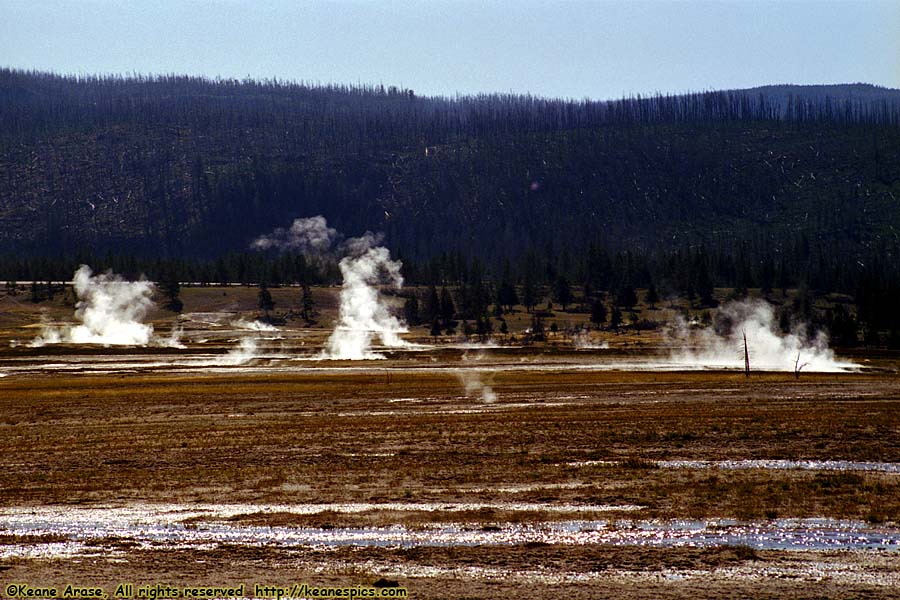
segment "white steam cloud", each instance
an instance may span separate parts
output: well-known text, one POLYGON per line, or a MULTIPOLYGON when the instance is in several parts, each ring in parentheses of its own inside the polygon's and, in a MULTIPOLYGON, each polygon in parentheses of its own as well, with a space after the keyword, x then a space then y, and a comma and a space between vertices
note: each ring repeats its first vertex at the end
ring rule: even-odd
POLYGON ((182 343, 181 339, 184 333, 182 326, 174 326, 170 332, 170 334, 167 338, 155 339, 153 344, 167 348, 184 349, 187 347, 182 343))
POLYGON ((809 340, 803 325, 785 335, 780 331, 771 305, 763 300, 729 302, 721 308, 717 318, 719 331, 712 327, 696 328, 690 326, 681 320, 675 330, 670 332, 670 341, 680 348, 672 353, 672 361, 688 366, 708 368, 744 369, 744 333, 746 336, 751 370, 784 371, 794 371, 799 368, 804 372, 841 372, 859 368, 855 363, 836 360, 833 352, 828 346, 827 336, 821 333, 809 340))
POLYGON ((592 337, 589 331, 585 330, 580 330, 572 336, 572 342, 574 347, 579 350, 598 349, 609 349, 609 345, 608 341, 595 342, 592 337))
POLYGON ((151 299, 153 283, 145 280, 127 281, 111 272, 95 275, 89 266, 83 264, 75 273, 73 279, 74 290, 79 300, 76 306, 75 317, 81 325, 45 326, 41 335, 32 342, 31 346, 59 343, 144 346, 150 343, 154 327, 142 322, 154 305, 151 299))
POLYGON ((490 386, 484 384, 481 380, 480 374, 476 372, 458 371, 457 376, 464 388, 466 397, 479 397, 484 403, 495 403, 498 399, 496 394, 490 386))
POLYGON ((237 347, 232 349, 218 360, 218 364, 229 366, 236 366, 245 364, 257 357, 257 353, 258 347, 257 342, 254 338, 246 337, 241 339, 237 347))
POLYGON ((397 289, 402 288, 401 262, 391 260, 389 250, 382 246, 382 235, 368 232, 357 238, 351 238, 339 243, 340 236, 336 230, 329 227, 324 216, 296 219, 289 229, 280 228, 255 240, 251 247, 262 250, 272 248, 297 251, 317 255, 333 254, 342 257, 338 265, 343 278, 338 321, 320 357, 328 359, 349 360, 381 359, 385 356, 372 351, 372 342, 376 336, 384 347, 407 347, 398 334, 408 331, 401 321, 391 314, 390 306, 379 290, 380 285, 389 285, 397 289))
POLYGON ((377 335, 385 347, 401 347, 407 345, 398 335, 407 331, 406 327, 394 316, 377 286, 384 282, 398 289, 402 287, 403 279, 400 273, 401 263, 390 259, 389 251, 383 247, 370 247, 375 238, 368 237, 352 239, 347 246, 360 253, 344 257, 339 264, 343 280, 340 296, 339 318, 335 328, 327 342, 323 357, 334 359, 359 360, 384 358, 371 350, 372 340, 377 335))
POLYGON ((270 234, 258 237, 250 246, 255 249, 264 250, 273 248, 284 251, 297 251, 309 254, 321 254, 328 251, 338 236, 338 232, 334 229, 327 226, 326 219, 320 215, 315 217, 295 219, 290 228, 277 228, 270 234))
POLYGON ((271 324, 262 322, 258 320, 248 321, 242 318, 240 318, 232 322, 232 326, 240 329, 261 332, 275 332, 279 331, 278 328, 271 324))

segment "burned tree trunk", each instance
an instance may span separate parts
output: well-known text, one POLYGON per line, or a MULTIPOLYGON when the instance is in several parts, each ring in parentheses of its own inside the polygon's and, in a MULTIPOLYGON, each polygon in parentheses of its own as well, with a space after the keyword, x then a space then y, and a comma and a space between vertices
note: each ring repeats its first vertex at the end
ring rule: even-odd
POLYGON ((750 377, 750 366, 748 346, 746 332, 742 330, 744 346, 745 371, 745 377, 750 377))

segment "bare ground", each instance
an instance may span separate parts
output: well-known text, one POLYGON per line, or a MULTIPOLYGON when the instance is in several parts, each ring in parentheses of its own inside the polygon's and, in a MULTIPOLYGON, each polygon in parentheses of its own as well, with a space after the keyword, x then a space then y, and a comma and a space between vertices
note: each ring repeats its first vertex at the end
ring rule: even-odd
MULTIPOLYGON (((900 520, 900 474, 752 469, 731 471, 657 468, 654 460, 803 459, 900 462, 900 384, 894 374, 805 375, 798 380, 787 374, 669 373, 530 371, 492 373, 489 380, 500 401, 491 405, 465 395, 456 376, 446 373, 396 372, 298 373, 293 374, 213 376, 146 375, 19 377, 0 379, 0 504, 9 507, 128 505, 138 503, 512 502, 555 504, 634 504, 642 506, 641 519, 827 517, 861 519, 876 524, 900 520)), ((227 545, 187 549, 134 547, 114 539, 99 541, 95 555, 70 558, 8 558, 0 562, 3 582, 47 583, 176 582, 189 586, 207 582, 309 582, 318 585, 359 585, 384 577, 400 581, 415 598, 563 597, 570 598, 811 598, 890 597, 896 591, 881 580, 900 566, 896 552, 761 552, 744 547, 662 548, 531 544, 496 547, 302 549, 227 545)), ((232 519, 234 524, 310 527, 418 526, 444 521, 492 524, 606 516, 485 509, 462 513, 374 510, 357 513, 251 513, 232 519)), ((30 545, 37 541, 7 539, 0 544, 30 545)))

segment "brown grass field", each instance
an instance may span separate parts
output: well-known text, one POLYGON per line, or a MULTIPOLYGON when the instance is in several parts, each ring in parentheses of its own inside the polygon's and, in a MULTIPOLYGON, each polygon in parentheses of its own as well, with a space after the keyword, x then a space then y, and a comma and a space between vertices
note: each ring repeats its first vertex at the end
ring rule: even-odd
MULTIPOLYGON (((537 348, 485 350, 476 356, 454 349, 396 355, 367 365, 304 363, 272 371, 265 368, 182 372, 136 370, 107 373, 32 372, 0 378, 0 510, 148 506, 163 504, 248 506, 225 520, 232 527, 360 529, 402 525, 409 531, 426 531, 447 523, 487 532, 510 526, 579 520, 607 521, 610 528, 631 526, 623 520, 733 519, 762 524, 790 518, 848 519, 891 529, 900 521, 900 473, 811 469, 722 469, 662 468, 655 461, 773 459, 900 463, 900 386, 893 357, 869 357, 876 368, 857 373, 819 374, 712 372, 602 371, 567 366, 580 356, 550 342, 537 348), (328 510, 307 514, 254 506, 371 502, 376 507, 357 511, 328 510), (498 395, 492 404, 465 390, 458 372, 470 371, 498 395), (597 505, 637 505, 641 510, 610 515, 597 505), (456 503, 489 505, 460 511, 426 509, 456 503), (390 502, 424 507, 390 508, 390 502)), ((91 551, 70 556, 23 552, 67 541, 67 534, 0 534, 0 582, 61 586, 68 582, 112 588, 119 581, 189 585, 265 582, 275 584, 368 585, 380 578, 396 580, 417 598, 896 598, 900 553, 895 550, 777 550, 736 545, 663 547, 543 542, 405 547, 344 545, 333 547, 235 543, 147 546, 113 535, 87 541, 91 551)), ((185 290, 186 309, 252 313, 252 291, 185 290)), ((38 308, 6 298, 0 323, 1 340, 33 338, 38 308)), ((0 351, 0 372, 15 360, 38 363, 77 352, 70 348, 18 348, 0 351)), ((333 316, 333 290, 317 290, 323 312, 319 326, 296 333, 305 345, 321 344, 333 316)), ((659 344, 652 334, 608 335, 612 353, 638 354, 659 344)), ((203 527, 211 517, 184 518, 187 527, 203 527)), ((57 319, 72 309, 55 304, 46 311, 57 319)), ((161 331, 172 318, 161 313, 153 317, 161 331)), ((283 307, 297 290, 277 290, 283 307)), ((96 350, 105 357, 125 351, 96 350)))

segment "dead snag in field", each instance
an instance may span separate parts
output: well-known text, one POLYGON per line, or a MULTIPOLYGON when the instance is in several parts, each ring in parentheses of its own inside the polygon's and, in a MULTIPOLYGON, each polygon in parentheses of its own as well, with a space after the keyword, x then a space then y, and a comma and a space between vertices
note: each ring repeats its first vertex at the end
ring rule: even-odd
POLYGON ((801 355, 799 350, 795 363, 794 370, 795 378, 799 380, 801 369, 809 365, 809 362, 806 362, 800 365, 800 357, 801 355))
POLYGON ((745 330, 742 329, 744 348, 745 370, 745 377, 749 378, 750 374, 750 366, 748 346, 746 334, 745 330))

